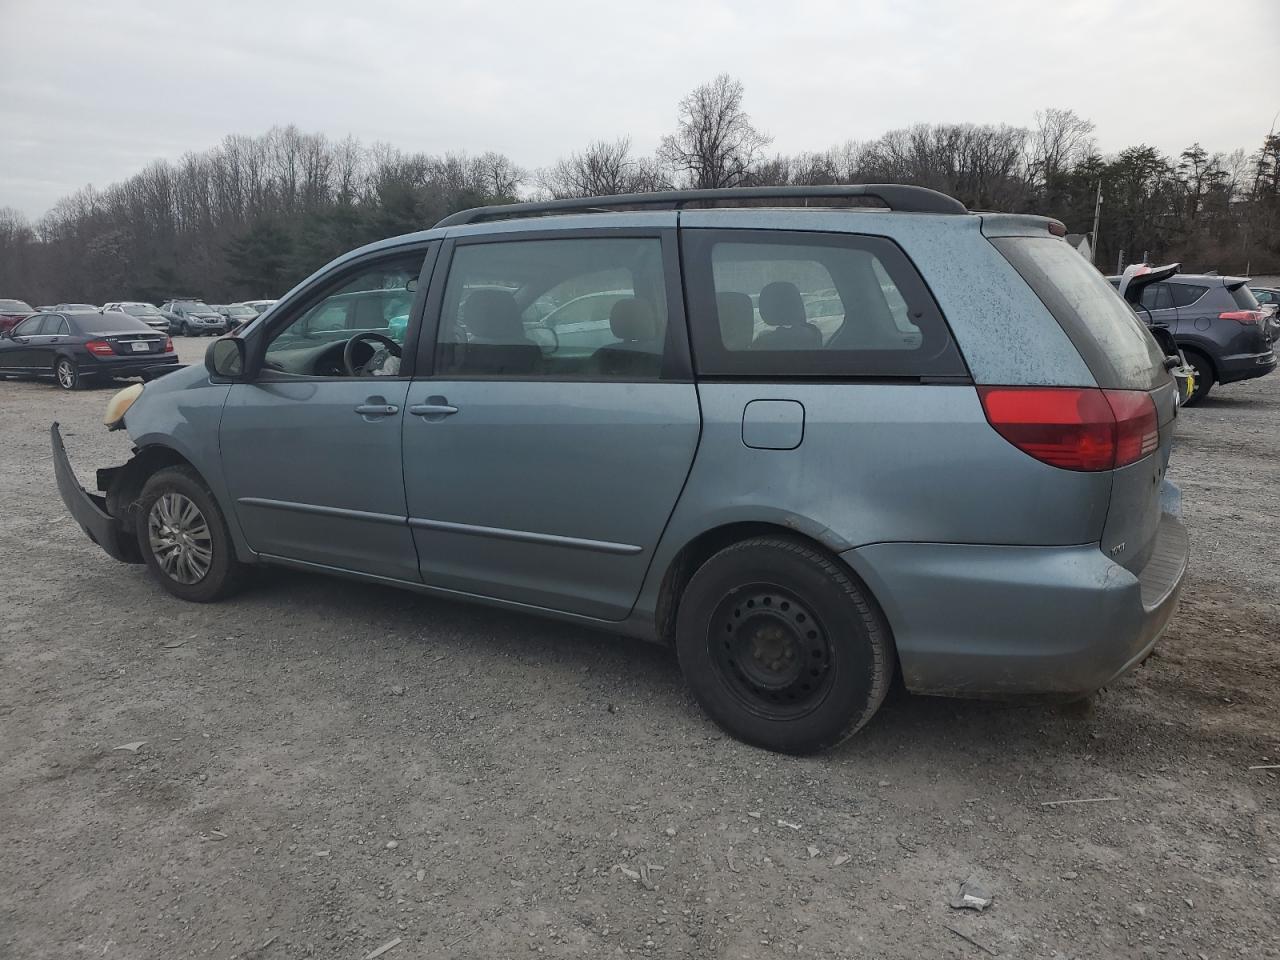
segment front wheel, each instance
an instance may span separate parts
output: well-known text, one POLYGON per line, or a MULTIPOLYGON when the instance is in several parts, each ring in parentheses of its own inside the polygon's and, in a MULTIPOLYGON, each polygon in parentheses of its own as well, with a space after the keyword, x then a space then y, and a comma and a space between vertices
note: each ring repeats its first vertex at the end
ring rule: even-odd
POLYGON ((158 471, 144 483, 135 514, 135 531, 142 556, 153 574, 167 591, 182 599, 195 602, 211 602, 228 596, 241 587, 246 567, 235 559, 234 549, 223 514, 212 494, 195 471, 188 467, 169 467, 158 471))
POLYGON ((737 543, 712 556, 692 577, 679 603, 676 642, 678 657, 688 685, 704 709, 728 734, 753 745, 792 754, 810 754, 838 744, 866 724, 884 700, 893 675, 894 655, 888 626, 874 602, 835 559, 806 543, 781 537, 760 537, 737 543))
POLYGON ((64 357, 58 359, 54 366, 54 374, 56 382, 62 389, 70 391, 82 389, 84 385, 84 380, 76 363, 68 358, 64 357))

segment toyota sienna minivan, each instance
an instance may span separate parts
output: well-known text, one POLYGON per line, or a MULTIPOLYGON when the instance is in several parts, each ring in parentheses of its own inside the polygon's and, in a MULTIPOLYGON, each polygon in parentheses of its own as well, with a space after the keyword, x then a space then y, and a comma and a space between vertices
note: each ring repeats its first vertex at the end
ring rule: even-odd
POLYGON ((51 434, 59 491, 78 524, 114 559, 145 564, 170 594, 200 603, 230 596, 254 564, 274 564, 535 613, 671 644, 697 700, 724 730, 750 743, 793 753, 815 752, 845 739, 872 718, 897 671, 909 691, 971 697, 1084 697, 1144 660, 1175 610, 1189 549, 1166 472, 1177 407, 1176 389, 1153 337, 1102 276, 1062 240, 1063 225, 1037 216, 970 213, 956 200, 919 187, 873 185, 678 192, 481 208, 449 216, 432 229, 375 243, 341 257, 303 282, 237 337, 214 341, 204 362, 124 390, 109 401, 105 422, 133 438, 133 459, 97 473, 98 495, 78 486, 56 424, 51 434))

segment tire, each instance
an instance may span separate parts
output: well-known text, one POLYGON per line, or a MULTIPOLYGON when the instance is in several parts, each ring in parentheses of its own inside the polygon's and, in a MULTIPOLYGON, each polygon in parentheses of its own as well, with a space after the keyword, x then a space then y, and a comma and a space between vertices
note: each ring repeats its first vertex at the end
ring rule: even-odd
POLYGON ((69 391, 82 390, 86 385, 86 379, 80 372, 77 364, 68 357, 60 357, 55 362, 53 370, 55 382, 60 388, 69 391))
POLYGON ((179 330, 180 334, 184 336, 192 336, 191 330, 189 326, 186 321, 180 322, 179 330))
POLYGON ((892 683, 895 659, 889 628, 879 608, 850 573, 828 554, 804 542, 783 537, 759 537, 733 544, 711 557, 693 575, 680 599, 676 627, 676 649, 686 681, 701 706, 726 733, 749 744, 789 754, 811 754, 846 740, 867 723, 881 705, 892 683))
POLYGON ((190 467, 177 466, 160 469, 143 484, 135 513, 135 532, 141 554, 153 575, 168 592, 181 599, 204 603, 222 599, 236 592, 243 584, 247 567, 235 558, 234 548, 224 516, 212 494, 197 473, 190 467), (174 529, 185 535, 184 543, 166 551, 160 544, 175 544, 174 529), (197 515, 193 518, 188 508, 194 508, 197 515))
POLYGON ((1209 360, 1201 354, 1194 352, 1184 352, 1187 361, 1195 370, 1195 387, 1189 398, 1185 401, 1184 406, 1192 406, 1198 403, 1208 396, 1214 384, 1214 370, 1209 360))

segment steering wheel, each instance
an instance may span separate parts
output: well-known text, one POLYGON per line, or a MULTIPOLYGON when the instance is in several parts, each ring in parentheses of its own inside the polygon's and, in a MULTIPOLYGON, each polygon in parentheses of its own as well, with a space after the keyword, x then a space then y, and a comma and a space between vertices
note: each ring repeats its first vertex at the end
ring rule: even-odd
MULTIPOLYGON (((354 364, 354 346, 361 341, 376 341, 389 351, 391 355, 397 358, 401 358, 401 347, 393 340, 381 334, 370 332, 365 332, 357 334, 348 340, 343 351, 343 364, 348 376, 355 377, 365 375, 365 369, 370 361, 366 361, 358 371, 354 364)), ((376 350, 374 356, 378 355, 376 350)))

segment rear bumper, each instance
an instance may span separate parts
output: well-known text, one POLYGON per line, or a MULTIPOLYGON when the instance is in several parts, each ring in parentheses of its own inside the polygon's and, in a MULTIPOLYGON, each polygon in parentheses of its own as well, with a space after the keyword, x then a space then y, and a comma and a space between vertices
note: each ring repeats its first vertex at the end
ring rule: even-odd
POLYGON ((116 560, 131 563, 141 562, 134 539, 124 533, 118 521, 107 512, 105 498, 88 494, 80 485, 70 465, 60 431, 59 425, 56 421, 51 428, 51 440, 56 481, 59 493, 69 513, 90 539, 116 560))
POLYGON ((1276 368, 1277 360, 1273 350, 1269 349, 1259 353, 1235 355, 1222 357, 1218 363, 1217 375, 1220 385, 1259 377, 1269 374, 1276 368))
POLYGON ((152 354, 124 355, 108 358, 98 358, 82 361, 79 366, 80 373, 85 376, 102 376, 121 377, 138 376, 149 377, 147 371, 156 368, 176 367, 180 364, 176 353, 162 354, 152 354))
POLYGON ((1185 529, 1176 517, 1163 514, 1151 558, 1137 577, 1104 555, 1097 544, 1057 547, 1033 547, 908 543, 875 544, 841 555, 867 583, 883 607, 892 628, 906 685, 912 692, 969 697, 1076 696, 1093 693, 1146 659, 1175 611, 1186 572, 1189 547, 1185 529))

